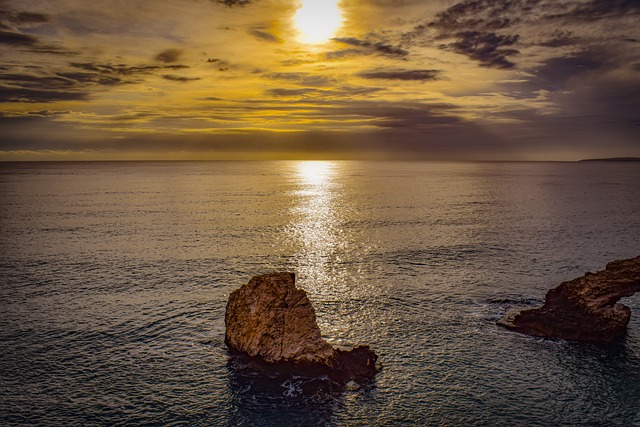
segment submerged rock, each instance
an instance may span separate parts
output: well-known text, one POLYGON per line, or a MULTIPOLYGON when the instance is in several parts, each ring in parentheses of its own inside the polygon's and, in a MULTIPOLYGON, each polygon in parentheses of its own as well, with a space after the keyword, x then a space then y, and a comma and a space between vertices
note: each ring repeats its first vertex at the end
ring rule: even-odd
POLYGON ((326 374, 345 382, 351 380, 364 380, 372 377, 379 371, 376 365, 377 355, 367 346, 361 346, 348 351, 334 348, 323 339, 316 321, 315 312, 304 290, 295 287, 295 275, 291 273, 275 273, 253 277, 249 282, 233 292, 230 296, 226 307, 225 322, 226 329, 225 342, 230 349, 252 357, 259 365, 316 374, 326 374))
POLYGON ((625 336, 631 313, 629 307, 616 302, 623 297, 629 297, 640 290, 640 256, 635 258, 610 262, 606 265, 606 269, 593 274, 588 272, 583 276, 563 283, 546 294, 544 305, 539 308, 522 310, 514 309, 508 311, 497 323, 502 326, 515 331, 536 336, 580 341, 603 342, 611 342, 619 340, 625 336))

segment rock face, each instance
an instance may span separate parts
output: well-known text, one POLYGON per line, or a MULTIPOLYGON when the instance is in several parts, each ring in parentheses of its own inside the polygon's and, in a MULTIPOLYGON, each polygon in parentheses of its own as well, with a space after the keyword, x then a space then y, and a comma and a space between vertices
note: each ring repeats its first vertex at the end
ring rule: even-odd
POLYGON ((361 346, 349 351, 335 349, 323 339, 316 321, 315 312, 304 290, 295 287, 295 277, 293 273, 274 273, 253 277, 249 282, 233 292, 230 296, 226 307, 225 322, 226 329, 225 340, 228 347, 270 365, 308 372, 329 374, 341 380, 361 380, 373 377, 378 371, 376 365, 377 355, 366 346, 361 346))
POLYGON ((536 336, 582 341, 601 342, 611 342, 619 340, 624 337, 631 314, 629 307, 616 302, 623 297, 629 297, 640 290, 640 256, 632 259, 615 261, 608 263, 605 270, 594 273, 587 273, 583 276, 563 283, 546 294, 544 306, 534 309, 522 310, 512 309, 505 314, 498 324, 512 330, 536 336))

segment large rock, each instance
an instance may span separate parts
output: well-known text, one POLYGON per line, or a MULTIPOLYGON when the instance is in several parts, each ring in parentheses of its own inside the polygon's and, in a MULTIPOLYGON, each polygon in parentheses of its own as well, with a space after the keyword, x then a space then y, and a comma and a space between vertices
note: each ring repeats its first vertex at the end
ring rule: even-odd
POLYGON ((583 276, 563 283, 546 294, 544 306, 534 309, 522 310, 512 309, 505 314, 498 324, 512 330, 536 336, 582 341, 603 342, 611 342, 619 340, 625 336, 631 313, 629 307, 616 302, 623 297, 629 297, 640 290, 640 256, 632 259, 615 261, 608 263, 605 270, 594 273, 587 273, 583 276))
POLYGON ((377 355, 366 346, 361 346, 349 351, 335 349, 323 339, 316 321, 315 312, 304 290, 295 287, 295 277, 293 273, 274 273, 253 277, 249 282, 233 292, 230 296, 226 307, 225 322, 226 329, 225 342, 230 349, 237 351, 272 366, 291 368, 300 371, 328 374, 342 380, 361 380, 373 377, 378 370, 376 366, 377 355))

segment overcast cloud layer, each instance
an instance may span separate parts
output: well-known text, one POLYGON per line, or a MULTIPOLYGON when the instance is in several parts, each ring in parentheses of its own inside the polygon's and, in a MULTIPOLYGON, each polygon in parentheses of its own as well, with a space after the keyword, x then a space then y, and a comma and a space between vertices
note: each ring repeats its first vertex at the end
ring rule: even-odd
POLYGON ((321 46, 299 43, 293 17, 299 4, 296 0, 167 0, 160 2, 141 0, 0 0, 0 159, 137 159, 328 158, 507 160, 571 160, 593 157, 640 156, 640 3, 636 0, 460 0, 342 0, 344 23, 336 35, 321 46))

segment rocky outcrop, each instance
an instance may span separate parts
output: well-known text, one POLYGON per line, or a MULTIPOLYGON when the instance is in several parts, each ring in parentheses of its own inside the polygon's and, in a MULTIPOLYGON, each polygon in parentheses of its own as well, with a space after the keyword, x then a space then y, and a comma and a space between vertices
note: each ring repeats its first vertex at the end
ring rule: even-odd
POLYGON ((269 366, 313 373, 328 374, 340 380, 362 380, 373 377, 377 373, 376 354, 365 345, 348 351, 335 349, 323 339, 316 321, 315 311, 304 290, 295 287, 295 277, 293 273, 274 273, 253 277, 249 282, 233 292, 230 296, 226 307, 225 322, 226 329, 225 342, 230 349, 251 357, 260 362, 269 366))
POLYGON ((563 283, 546 294, 544 306, 534 309, 522 310, 512 309, 505 314, 498 324, 512 330, 536 336, 582 341, 601 342, 611 342, 619 340, 625 336, 631 313, 630 308, 617 302, 623 297, 629 297, 640 290, 640 256, 632 259, 615 261, 608 263, 605 270, 594 273, 587 273, 583 276, 563 283))

